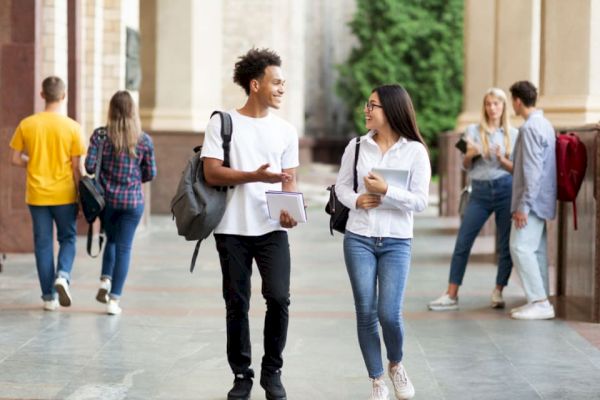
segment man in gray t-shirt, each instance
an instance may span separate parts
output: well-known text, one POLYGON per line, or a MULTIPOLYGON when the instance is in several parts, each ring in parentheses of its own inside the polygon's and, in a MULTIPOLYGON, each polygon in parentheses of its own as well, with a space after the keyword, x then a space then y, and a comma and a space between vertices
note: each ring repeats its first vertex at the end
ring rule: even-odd
POLYGON ((552 319, 555 315, 554 309, 548 298, 549 293, 548 272, 546 219, 555 219, 556 209, 556 189, 555 131, 550 122, 543 116, 543 112, 535 108, 537 97, 537 91, 534 85, 527 81, 520 81, 510 87, 514 112, 525 119, 525 123, 520 127, 518 137, 514 149, 513 186, 511 208, 513 222, 510 239, 510 251, 513 262, 520 276, 527 299, 527 304, 511 310, 511 317, 517 319, 552 319))

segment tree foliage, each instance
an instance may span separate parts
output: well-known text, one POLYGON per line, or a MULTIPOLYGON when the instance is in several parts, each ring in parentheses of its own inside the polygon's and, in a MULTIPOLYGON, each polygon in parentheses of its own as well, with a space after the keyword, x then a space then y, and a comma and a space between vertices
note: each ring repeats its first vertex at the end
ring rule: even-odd
POLYGON ((337 85, 339 94, 348 107, 356 132, 365 132, 363 106, 374 87, 390 83, 398 83, 405 87, 411 96, 416 110, 419 129, 430 146, 435 146, 437 134, 453 128, 461 108, 462 94, 463 50, 463 0, 357 0, 357 11, 350 25, 359 45, 353 49, 346 64, 340 67, 340 78, 337 85))

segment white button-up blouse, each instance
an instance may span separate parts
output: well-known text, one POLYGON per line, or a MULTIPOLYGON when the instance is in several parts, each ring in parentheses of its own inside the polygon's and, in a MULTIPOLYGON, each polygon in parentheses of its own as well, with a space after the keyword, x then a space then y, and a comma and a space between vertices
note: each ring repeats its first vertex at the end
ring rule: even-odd
POLYGON ((421 143, 401 138, 383 155, 373 138, 374 132, 370 131, 361 138, 357 168, 358 186, 356 194, 353 189, 353 168, 356 145, 356 139, 352 139, 345 149, 336 183, 336 192, 339 199, 350 211, 346 229, 351 232, 363 236, 374 237, 413 238, 413 212, 421 212, 427 207, 431 170, 430 161, 426 149, 421 143), (359 195, 367 192, 364 185, 364 177, 375 167, 400 169, 409 171, 408 184, 407 188, 396 187, 389 184, 387 192, 383 197, 381 205, 371 210, 357 209, 356 204, 359 195))

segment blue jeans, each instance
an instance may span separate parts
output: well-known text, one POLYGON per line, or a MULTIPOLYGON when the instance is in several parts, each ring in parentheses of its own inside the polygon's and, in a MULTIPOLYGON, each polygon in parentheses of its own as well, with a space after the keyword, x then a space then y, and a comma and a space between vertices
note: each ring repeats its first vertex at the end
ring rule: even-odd
POLYGON ((451 262, 449 282, 454 284, 461 285, 463 280, 469 256, 474 242, 481 229, 491 214, 494 213, 497 231, 497 246, 499 254, 496 285, 507 286, 513 263, 510 254, 509 243, 511 223, 511 214, 510 210, 512 191, 512 176, 508 175, 494 180, 472 180, 472 192, 460 226, 451 262))
POLYGON ((106 235, 107 242, 103 254, 101 278, 106 278, 111 280, 111 291, 109 295, 111 299, 116 299, 120 298, 128 272, 130 263, 132 243, 136 229, 143 214, 144 205, 142 204, 135 208, 129 209, 115 209, 107 205, 102 214, 102 222, 106 235))
POLYGON ((76 250, 76 228, 77 204, 69 204, 53 206, 40 206, 28 205, 32 217, 36 265, 42 293, 42 299, 48 301, 55 298, 54 281, 57 277, 63 277, 69 282, 76 250), (53 227, 56 223, 59 251, 55 271, 54 254, 54 244, 53 227))
POLYGON ((357 328, 360 347, 370 378, 376 378, 382 376, 384 372, 381 355, 381 348, 379 332, 379 324, 381 324, 388 360, 393 363, 402 361, 403 355, 403 327, 402 308, 404 293, 410 267, 412 239, 379 238, 365 237, 346 231, 344 238, 344 257, 353 292, 357 319, 357 328))

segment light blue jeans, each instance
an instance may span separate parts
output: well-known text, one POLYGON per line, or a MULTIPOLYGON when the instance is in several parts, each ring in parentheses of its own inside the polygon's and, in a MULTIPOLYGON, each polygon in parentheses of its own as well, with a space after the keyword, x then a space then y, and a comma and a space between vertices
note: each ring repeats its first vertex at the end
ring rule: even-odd
POLYGON ((144 205, 142 204, 135 208, 129 209, 115 209, 107 205, 102 214, 102 223, 106 234, 107 242, 103 254, 101 278, 106 278, 111 280, 111 291, 109 295, 113 299, 120 299, 129 268, 131 256, 132 243, 134 238, 135 232, 143 213, 144 205))
POLYGON ((54 281, 58 277, 64 277, 69 283, 76 250, 76 228, 77 204, 68 204, 53 206, 40 206, 28 205, 32 217, 34 240, 34 248, 37 271, 42 293, 42 299, 46 301, 55 299, 54 281), (54 244, 53 227, 56 223, 59 250, 55 269, 54 254, 54 244))
POLYGON ((549 294, 549 283, 547 249, 547 233, 545 220, 541 219, 531 212, 528 215, 527 225, 521 229, 517 229, 513 223, 511 231, 510 242, 510 247, 511 255, 523 285, 528 302, 543 300, 547 298, 549 294))
POLYGON ((353 292, 357 319, 358 339, 369 377, 377 378, 385 374, 382 363, 379 324, 381 324, 388 360, 393 363, 402 361, 403 355, 403 327, 402 308, 405 289, 410 267, 412 239, 380 238, 366 237, 347 231, 344 238, 344 257, 353 292))

